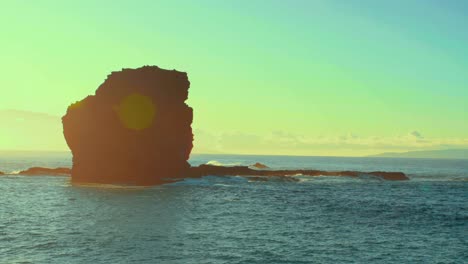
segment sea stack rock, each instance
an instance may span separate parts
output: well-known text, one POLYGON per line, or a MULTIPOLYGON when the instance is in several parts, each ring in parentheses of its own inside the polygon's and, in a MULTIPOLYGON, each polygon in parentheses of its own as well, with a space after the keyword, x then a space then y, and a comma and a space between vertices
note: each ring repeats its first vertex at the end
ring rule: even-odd
POLYGON ((183 178, 190 168, 188 161, 192 147, 193 136, 191 126, 194 111, 185 102, 188 97, 188 91, 190 84, 186 73, 173 70, 165 70, 155 66, 146 66, 138 69, 124 69, 118 72, 112 72, 102 85, 98 87, 95 94, 88 97, 69 106, 66 114, 62 119, 65 139, 73 155, 72 181, 79 183, 109 183, 139 185, 151 185, 164 182, 165 178, 183 178))

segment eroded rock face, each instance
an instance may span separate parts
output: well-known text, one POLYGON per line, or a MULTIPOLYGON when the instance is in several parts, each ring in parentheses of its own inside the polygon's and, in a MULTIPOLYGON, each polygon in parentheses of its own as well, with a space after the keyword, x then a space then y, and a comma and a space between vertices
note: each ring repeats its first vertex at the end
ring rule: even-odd
POLYGON ((65 138, 73 156, 72 181, 76 182, 137 184, 142 185, 158 184, 165 178, 183 177, 190 167, 187 161, 192 149, 193 136, 191 126, 194 111, 185 103, 188 97, 189 81, 186 73, 170 70, 165 70, 155 66, 146 66, 138 69, 124 69, 118 72, 113 72, 97 90, 95 94, 71 105, 62 119, 65 138))

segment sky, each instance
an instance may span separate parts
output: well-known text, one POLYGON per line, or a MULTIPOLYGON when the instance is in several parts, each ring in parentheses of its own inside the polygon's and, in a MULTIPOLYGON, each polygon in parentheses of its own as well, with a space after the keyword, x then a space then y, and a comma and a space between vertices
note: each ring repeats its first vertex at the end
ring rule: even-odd
POLYGON ((191 83, 188 103, 194 110, 195 153, 359 156, 387 152, 457 148, 468 148, 468 1, 401 0, 387 1, 356 0, 262 1, 258 0, 220 1, 87 0, 77 1, 0 1, 0 119, 0 150, 67 150, 63 137, 60 119, 69 105, 93 93, 111 71, 150 65, 187 72, 191 83))

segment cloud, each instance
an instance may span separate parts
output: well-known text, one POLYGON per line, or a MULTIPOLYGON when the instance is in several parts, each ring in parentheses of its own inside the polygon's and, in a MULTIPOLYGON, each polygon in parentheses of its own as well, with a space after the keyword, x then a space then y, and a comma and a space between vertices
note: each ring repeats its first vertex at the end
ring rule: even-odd
POLYGON ((0 110, 0 118, 2 118, 2 120, 9 120, 7 121, 15 120, 19 122, 26 121, 32 121, 30 120, 39 121, 48 121, 46 122, 60 120, 59 116, 52 115, 45 113, 36 112, 19 110, 11 109, 3 109, 5 110, 0 110))
POLYGON ((303 135, 299 135, 279 130, 275 130, 277 131, 274 131, 269 134, 264 138, 265 144, 271 144, 273 143, 278 144, 284 147, 290 146, 288 147, 300 146, 300 145, 305 143, 305 139, 303 135))
MULTIPOLYGON (((345 155, 354 156, 374 154, 391 151, 396 152, 400 152, 416 150, 429 150, 455 148, 468 148, 468 139, 461 138, 426 138, 418 131, 411 131, 406 134, 391 137, 373 136, 363 137, 351 132, 343 135, 333 136, 321 136, 313 137, 280 130, 276 130, 267 134, 261 135, 238 132, 220 133, 216 135, 203 132, 201 136, 208 139, 204 141, 208 146, 200 146, 200 149, 208 148, 220 153, 269 154, 302 155, 345 155)), ((195 132, 195 138, 197 138, 197 132, 195 132)))
POLYGON ((0 110, 0 150, 41 150, 46 151, 67 150, 68 148, 64 139, 61 120, 60 116, 49 115, 49 114, 17 110, 0 110))
POLYGON ((424 139, 424 138, 420 132, 416 131, 412 131, 408 134, 411 136, 418 139, 424 139))
POLYGON ((195 129, 193 130, 194 138, 194 147, 192 152, 197 153, 211 153, 209 154, 223 153, 219 150, 221 149, 219 143, 219 136, 201 129, 195 129))
POLYGON ((249 150, 258 146, 262 146, 264 143, 262 137, 254 134, 250 134, 241 132, 230 132, 221 134, 218 141, 222 149, 231 149, 237 152, 243 152, 243 150, 249 150))
MULTIPOLYGON (((330 136, 312 136, 296 133, 292 131, 276 130, 264 134, 235 131, 210 131, 194 128, 194 153, 208 153, 219 154, 223 153, 238 154, 267 154, 290 155, 336 155, 355 156, 373 154, 384 152, 402 152, 407 151, 464 148, 468 148, 468 138, 432 138, 424 137, 420 131, 414 130, 404 134, 391 137, 375 136, 362 136, 352 132, 340 135, 330 136)), ((0 110, 0 150, 68 150, 63 136, 60 116, 56 116, 42 113, 14 110, 0 110)))

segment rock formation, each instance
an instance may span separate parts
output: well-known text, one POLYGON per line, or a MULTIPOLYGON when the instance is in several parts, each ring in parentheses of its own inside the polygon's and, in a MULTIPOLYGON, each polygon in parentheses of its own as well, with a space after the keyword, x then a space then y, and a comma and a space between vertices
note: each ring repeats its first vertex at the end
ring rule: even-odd
POLYGON ((241 166, 227 167, 207 165, 206 164, 196 167, 192 167, 188 175, 195 178, 209 175, 224 176, 259 176, 284 177, 297 175, 312 176, 345 176, 349 177, 370 176, 381 178, 385 180, 408 180, 408 178, 403 172, 369 172, 347 171, 332 171, 310 170, 260 170, 252 169, 246 166, 241 166))
POLYGON ((35 167, 31 167, 31 168, 21 171, 18 173, 19 175, 34 176, 38 175, 57 176, 68 176, 71 174, 71 170, 68 168, 53 168, 35 167))
POLYGON ((97 90, 95 94, 69 106, 66 115, 62 118, 65 138, 73 155, 72 182, 109 183, 148 185, 160 183, 163 178, 182 177, 190 167, 187 161, 191 152, 193 138, 191 126, 193 115, 192 109, 185 102, 188 97, 189 81, 186 73, 173 70, 165 70, 155 66, 146 66, 138 69, 124 69, 118 72, 113 72, 97 90))
MULTIPOLYGON (((198 178, 211 175, 220 176, 242 176, 247 178, 251 181, 267 181, 272 179, 284 182, 295 182, 299 180, 291 176, 299 175, 313 177, 316 176, 334 176, 353 177, 368 176, 380 178, 386 180, 410 180, 403 172, 384 172, 378 171, 370 172, 348 171, 332 171, 310 170, 260 170, 244 166, 236 166, 232 167, 218 166, 204 164, 197 167, 192 167, 184 174, 179 177, 165 178, 160 179, 159 183, 168 183, 181 180, 184 178, 198 178)), ((21 171, 15 175, 34 176, 42 175, 53 176, 71 176, 71 169, 67 168, 55 168, 33 167, 26 170, 21 171)), ((1 171, 0 175, 4 175, 1 171)))
MULTIPOLYGON (((298 174, 310 176, 341 176, 358 177, 362 175, 379 177, 388 180, 407 180, 406 174, 398 172, 365 172, 347 171, 331 172, 315 170, 269 170, 265 164, 257 163, 250 167, 244 166, 229 167, 205 165, 190 167, 188 161, 192 146, 193 136, 191 126, 194 111, 184 103, 188 97, 189 81, 186 73, 161 69, 155 66, 146 66, 138 69, 124 69, 118 72, 113 72, 97 90, 95 94, 71 105, 62 119, 65 139, 73 154, 73 166, 71 170, 72 181, 76 183, 102 183, 144 185, 150 185, 176 181, 186 177, 200 177, 209 175, 226 176, 246 176, 252 180, 263 181, 267 177, 274 177, 286 181, 297 181, 291 176, 298 174)), ((19 173, 25 175, 66 175, 71 172, 67 168, 50 169, 36 167, 19 173)))
POLYGON ((250 166, 251 167, 259 169, 268 169, 269 167, 264 164, 258 162, 250 166))

